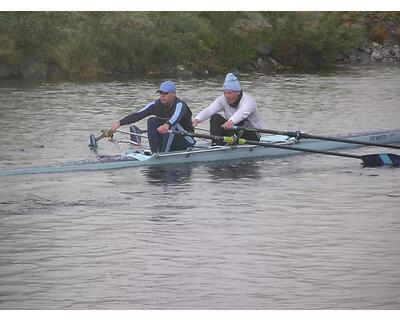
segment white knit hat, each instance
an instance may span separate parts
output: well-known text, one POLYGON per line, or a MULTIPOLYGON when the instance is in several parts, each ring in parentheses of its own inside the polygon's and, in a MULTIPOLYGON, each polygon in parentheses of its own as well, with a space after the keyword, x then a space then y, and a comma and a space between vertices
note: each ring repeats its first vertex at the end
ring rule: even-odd
POLYGON ((228 73, 226 76, 225 81, 223 86, 223 90, 226 91, 241 91, 241 88, 239 82, 236 77, 233 73, 228 73))

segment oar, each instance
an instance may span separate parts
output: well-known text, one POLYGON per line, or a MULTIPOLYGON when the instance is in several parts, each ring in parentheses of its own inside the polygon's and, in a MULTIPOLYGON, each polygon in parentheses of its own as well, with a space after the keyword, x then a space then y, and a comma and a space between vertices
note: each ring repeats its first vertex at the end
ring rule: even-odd
POLYGON ((296 147, 287 145, 276 144, 264 142, 247 140, 235 137, 221 136, 217 136, 198 133, 182 131, 168 131, 172 133, 179 135, 201 138, 209 139, 235 145, 235 144, 242 145, 246 144, 251 145, 255 145, 274 148, 306 152, 320 154, 343 157, 352 158, 358 159, 362 161, 364 166, 367 167, 392 166, 396 167, 400 166, 400 156, 395 154, 372 154, 361 156, 351 154, 334 152, 326 151, 322 151, 300 147, 296 147))
MULTIPOLYGON (((142 130, 135 126, 131 126, 129 132, 127 131, 121 130, 119 129, 115 131, 117 132, 131 135, 131 141, 135 144, 140 146, 141 140, 140 138, 147 138, 147 136, 141 134, 147 132, 147 130, 142 130)), ((92 150, 97 148, 97 141, 98 141, 106 137, 107 138, 112 138, 113 136, 113 132, 109 129, 101 130, 102 134, 96 137, 93 133, 89 137, 89 146, 92 150)))
POLYGON ((383 144, 374 142, 361 141, 352 139, 346 139, 331 137, 316 135, 309 134, 298 131, 282 131, 266 129, 262 129, 248 128, 237 126, 233 126, 233 130, 244 130, 253 132, 268 133, 273 134, 284 135, 297 138, 298 139, 304 138, 305 139, 313 139, 331 141, 346 143, 363 145, 370 146, 384 147, 387 148, 400 149, 400 146, 396 145, 387 144, 383 144))
POLYGON ((98 141, 106 137, 112 138, 113 134, 113 133, 111 130, 107 129, 105 130, 101 130, 102 134, 96 137, 94 134, 90 134, 89 139, 89 147, 92 149, 96 149, 97 147, 97 141, 98 141))

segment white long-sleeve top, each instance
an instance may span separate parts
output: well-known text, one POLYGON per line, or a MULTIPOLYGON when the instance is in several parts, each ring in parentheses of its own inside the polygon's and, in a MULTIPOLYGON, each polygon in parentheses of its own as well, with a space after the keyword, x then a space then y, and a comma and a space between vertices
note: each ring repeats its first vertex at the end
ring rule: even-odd
POLYGON ((236 108, 231 107, 228 103, 226 99, 223 95, 217 98, 206 108, 201 111, 201 112, 194 118, 200 122, 204 121, 210 118, 212 115, 222 111, 224 111, 227 120, 231 120, 235 125, 245 119, 249 121, 253 128, 262 128, 262 123, 260 115, 257 109, 257 105, 254 99, 249 95, 243 92, 242 97, 239 104, 236 108))

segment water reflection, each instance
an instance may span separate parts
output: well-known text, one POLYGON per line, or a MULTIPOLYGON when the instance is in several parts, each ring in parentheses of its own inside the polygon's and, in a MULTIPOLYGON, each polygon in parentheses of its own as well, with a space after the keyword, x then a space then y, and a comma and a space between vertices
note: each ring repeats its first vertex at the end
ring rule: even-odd
MULTIPOLYGON (((153 222, 160 223, 161 227, 165 223, 176 224, 174 225, 179 225, 184 223, 185 218, 180 218, 181 216, 185 216, 185 212, 191 212, 196 209, 194 205, 181 205, 178 203, 172 205, 169 201, 168 204, 162 203, 164 204, 155 204, 152 208, 152 214, 149 216, 148 221, 153 222)), ((168 234, 172 231, 168 229, 166 231, 168 234)))
POLYGON ((210 179, 220 182, 221 181, 227 181, 245 179, 261 179, 262 177, 260 170, 262 167, 260 162, 254 161, 238 161, 236 162, 224 162, 213 163, 207 164, 206 167, 210 175, 210 179))
POLYGON ((143 170, 149 184, 154 185, 160 186, 173 185, 189 185, 191 180, 193 166, 181 165, 177 167, 170 165, 166 166, 162 166, 148 167, 143 170))

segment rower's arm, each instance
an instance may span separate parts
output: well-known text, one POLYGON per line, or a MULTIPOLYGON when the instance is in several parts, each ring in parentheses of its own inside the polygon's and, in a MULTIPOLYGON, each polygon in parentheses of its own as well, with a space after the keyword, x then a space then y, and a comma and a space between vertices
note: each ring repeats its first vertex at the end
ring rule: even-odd
POLYGON ((221 97, 215 99, 213 103, 212 103, 206 108, 201 111, 195 118, 198 122, 202 122, 210 118, 212 115, 217 113, 223 110, 224 109, 223 105, 220 100, 221 100, 221 97))
POLYGON ((152 101, 144 107, 138 111, 130 114, 119 120, 120 125, 125 125, 137 122, 137 121, 141 120, 146 117, 151 115, 154 114, 155 105, 155 101, 152 101))

